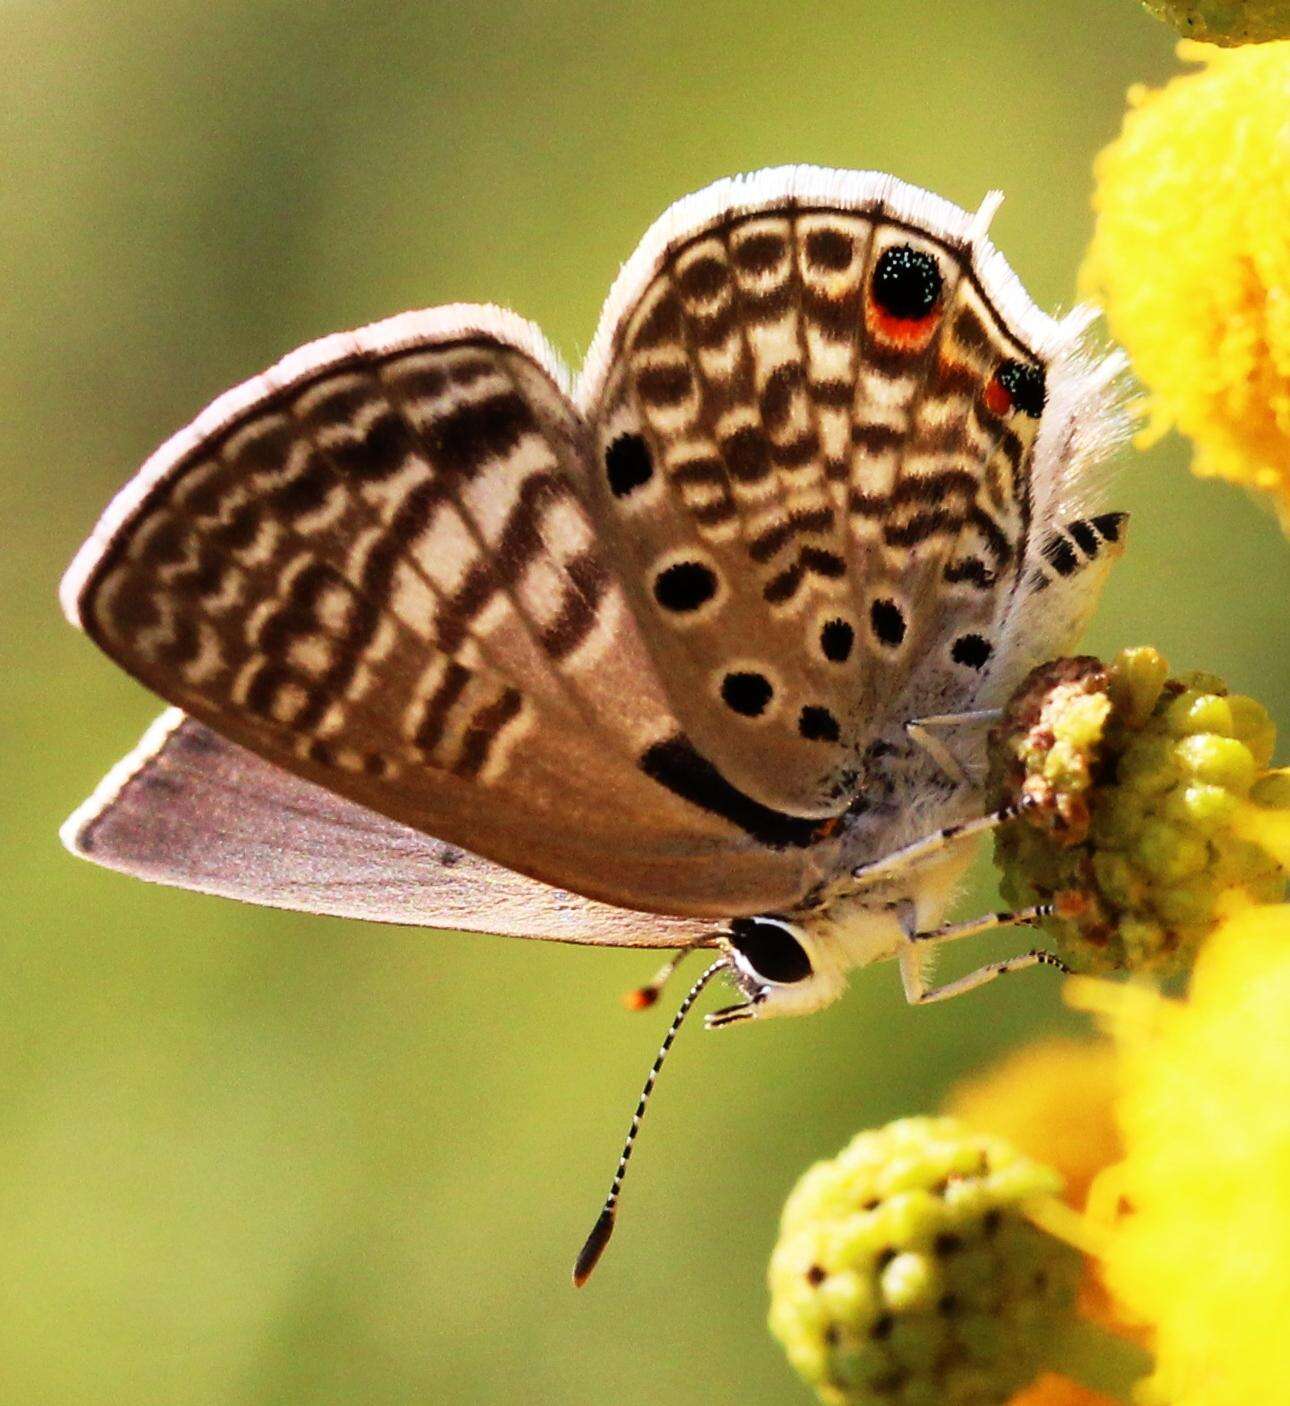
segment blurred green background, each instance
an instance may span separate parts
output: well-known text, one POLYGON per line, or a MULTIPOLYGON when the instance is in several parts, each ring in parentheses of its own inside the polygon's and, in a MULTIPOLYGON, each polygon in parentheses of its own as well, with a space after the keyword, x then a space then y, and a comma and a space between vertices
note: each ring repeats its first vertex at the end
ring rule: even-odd
MULTIPOLYGON (((647 1128, 614 1249, 584 1293, 568 1288, 569 1263, 595 1212, 665 1013, 628 1017, 615 997, 653 969, 651 957, 429 934, 270 913, 142 885, 73 861, 57 846, 56 825, 143 728, 157 705, 60 620, 56 578, 108 497, 152 448, 216 393, 306 339, 401 309, 455 299, 499 300, 536 319, 576 362, 616 267, 665 204, 720 175, 788 160, 887 169, 972 207, 992 185, 1009 192, 994 233, 1041 304, 1067 304, 1089 228, 1090 161, 1118 128, 1126 86, 1173 72, 1172 37, 1129 0, 865 0, 847 5, 521 0, 455 3, 8 0, 1 9, 0 484, 8 533, 1 555, 4 930, 0 966, 0 1400, 30 1406, 469 1402, 755 1403, 805 1400, 764 1330, 763 1270, 781 1200, 797 1173, 861 1126, 935 1106, 949 1084, 1026 1035, 1067 1023, 1051 973, 1038 972, 939 1008, 908 1011, 893 970, 866 972, 840 1005, 813 1019, 682 1038, 647 1128)), ((1192 480, 1173 441, 1147 456, 1125 452, 1114 501, 1137 520, 1089 643, 1157 643, 1179 667, 1216 668, 1290 722, 1289 551, 1268 513, 1232 488, 1192 480)), ((984 869, 964 912, 992 900, 984 869)))

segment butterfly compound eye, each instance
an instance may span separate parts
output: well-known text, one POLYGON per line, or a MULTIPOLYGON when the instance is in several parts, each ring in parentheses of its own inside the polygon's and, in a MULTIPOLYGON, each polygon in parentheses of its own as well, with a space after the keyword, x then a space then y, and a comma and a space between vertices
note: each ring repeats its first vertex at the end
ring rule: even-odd
POLYGON ((933 311, 941 295, 943 280, 937 261, 931 254, 908 245, 899 245, 886 248, 877 260, 871 283, 872 296, 879 309, 889 317, 908 322, 920 322, 933 311))
POLYGON ((809 956, 789 925, 781 921, 767 918, 741 918, 732 921, 730 933, 731 944, 747 969, 760 981, 780 985, 791 984, 811 978, 813 970, 809 956))

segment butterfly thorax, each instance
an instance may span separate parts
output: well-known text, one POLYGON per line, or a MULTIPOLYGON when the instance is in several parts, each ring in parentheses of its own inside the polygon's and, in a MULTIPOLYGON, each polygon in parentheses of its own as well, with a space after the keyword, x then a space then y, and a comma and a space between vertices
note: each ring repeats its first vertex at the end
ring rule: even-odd
MULTIPOLYGON (((732 923, 732 972, 756 1016, 806 1014, 830 1004, 843 993, 850 971, 896 957, 913 932, 934 927, 943 920, 973 853, 972 845, 961 845, 922 862, 904 866, 874 882, 854 873, 924 836, 978 815, 984 807, 980 786, 948 776, 933 759, 902 735, 891 735, 872 742, 865 753, 857 795, 844 818, 839 837, 845 862, 833 877, 790 913, 732 923)), ((965 761, 978 774, 980 742, 968 742, 965 761)))

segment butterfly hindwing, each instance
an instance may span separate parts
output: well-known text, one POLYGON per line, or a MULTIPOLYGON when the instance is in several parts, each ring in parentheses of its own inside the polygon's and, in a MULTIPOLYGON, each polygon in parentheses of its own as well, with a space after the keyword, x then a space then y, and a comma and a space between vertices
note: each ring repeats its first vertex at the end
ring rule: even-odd
POLYGON ((664 216, 619 279, 577 394, 595 433, 591 496, 604 531, 624 564, 624 581, 682 727, 727 776, 766 804, 801 816, 835 813, 855 787, 857 759, 882 728, 931 712, 969 709, 983 685, 996 631, 1031 548, 1034 453, 1048 375, 1072 337, 1032 308, 984 237, 982 222, 888 178, 794 169, 723 183, 664 216))
POLYGON ((391 820, 256 756, 173 708, 159 718, 136 749, 64 826, 64 840, 73 852, 132 876, 265 905, 349 918, 599 945, 672 947, 709 941, 712 923, 623 910, 545 885, 391 820))

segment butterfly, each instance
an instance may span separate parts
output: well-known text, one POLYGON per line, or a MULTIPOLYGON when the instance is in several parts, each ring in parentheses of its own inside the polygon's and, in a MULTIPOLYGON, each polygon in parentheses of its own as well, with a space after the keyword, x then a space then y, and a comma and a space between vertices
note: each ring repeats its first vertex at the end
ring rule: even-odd
MULTIPOLYGON (((536 327, 500 307, 456 305, 409 313, 309 344, 217 400, 157 451, 105 512, 62 584, 64 611, 108 656, 172 705, 62 830, 75 854, 146 879, 295 910, 597 945, 716 951, 667 1036, 713 974, 729 972, 743 999, 708 1018, 715 1025, 817 1009, 838 997, 850 969, 895 957, 910 1001, 940 1000, 1019 966, 1056 960, 1037 950, 936 987, 928 959, 939 943, 1037 911, 947 926, 942 920, 977 837, 1006 816, 985 803, 985 728, 1029 669, 1074 644, 1121 544, 1124 515, 1104 510, 1098 466, 1121 438, 1120 359, 1088 350, 1086 310, 1053 321, 1033 304, 986 234, 998 195, 973 214, 890 176, 794 166, 724 180, 674 205, 653 225, 614 283, 581 374, 574 381, 536 327)), ((609 1226, 639 1107, 607 1207, 609 1226)))

